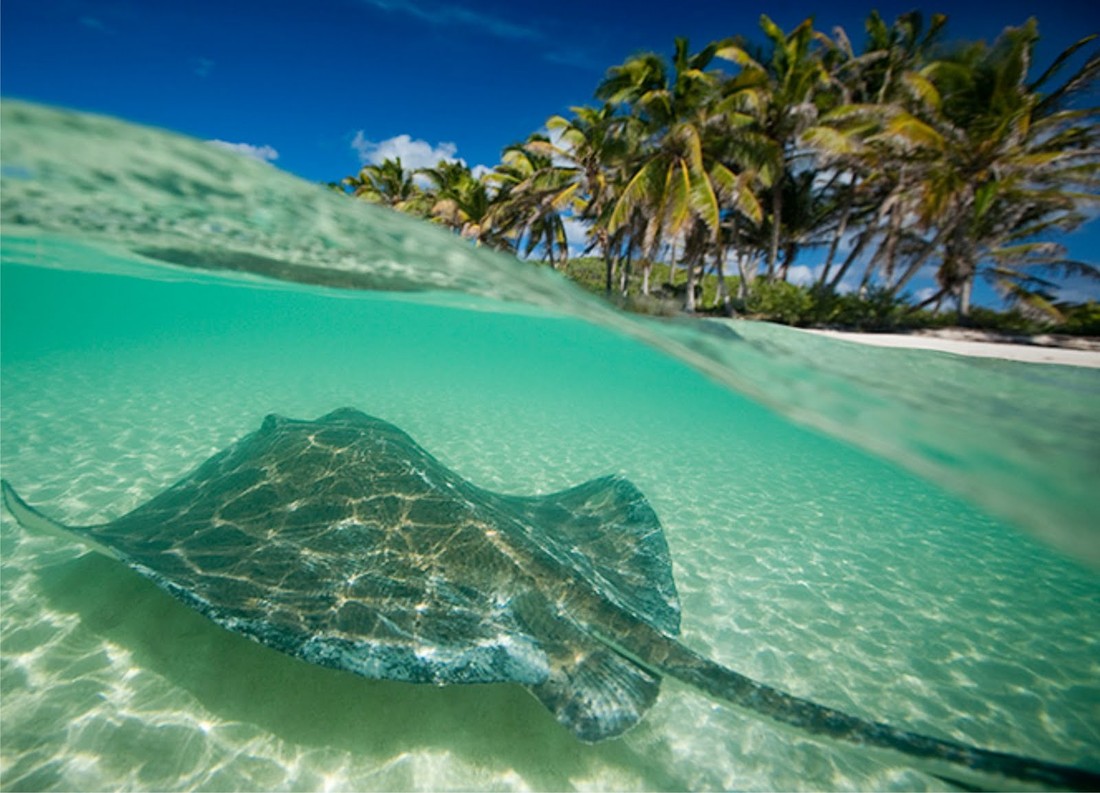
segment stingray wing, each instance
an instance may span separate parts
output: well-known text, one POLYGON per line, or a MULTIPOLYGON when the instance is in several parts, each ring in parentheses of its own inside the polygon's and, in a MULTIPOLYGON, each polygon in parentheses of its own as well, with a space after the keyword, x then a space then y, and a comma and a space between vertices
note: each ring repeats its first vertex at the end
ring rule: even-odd
POLYGON ((600 636, 616 634, 599 616, 610 608, 621 630, 655 630, 671 636, 679 630, 679 612, 668 553, 658 520, 640 492, 624 479, 610 477, 537 499, 505 496, 478 489, 444 467, 403 432, 387 423, 345 408, 313 422, 268 417, 259 431, 241 439, 141 507, 111 523, 69 531, 87 537, 176 597, 227 628, 304 660, 377 678, 433 683, 522 682, 573 732, 589 742, 619 734, 637 722, 657 697, 659 678, 609 648, 600 636), (576 604, 575 613, 562 613, 562 602, 576 604))
POLYGON ((307 661, 375 678, 438 684, 512 681, 535 684, 548 677, 548 660, 538 641, 516 622, 506 602, 487 600, 476 587, 450 580, 420 557, 394 546, 405 542, 366 520, 293 524, 294 543, 272 539, 259 541, 237 525, 211 522, 197 527, 142 523, 139 515, 130 515, 125 522, 137 529, 131 541, 120 540, 118 523, 111 526, 108 540, 101 531, 94 535, 118 557, 166 591, 228 629, 307 661))
POLYGON ((668 546, 659 519, 642 492, 628 480, 619 476, 607 476, 588 481, 572 488, 545 496, 529 498, 499 495, 482 490, 485 500, 492 499, 500 509, 518 515, 530 540, 556 559, 562 566, 576 571, 592 588, 624 610, 663 633, 674 636, 679 633, 681 615, 668 546))
MULTIPOLYGON (((481 492, 482 498, 515 517, 524 541, 532 544, 571 575, 560 579, 558 586, 577 588, 578 578, 589 591, 599 614, 599 600, 612 604, 617 619, 644 633, 647 627, 672 637, 679 633, 680 611, 667 544, 658 518, 642 493, 630 481, 614 475, 589 481, 567 490, 536 498, 524 498, 481 492)), ((579 613, 566 620, 540 612, 520 598, 514 608, 536 635, 550 662, 550 673, 545 682, 529 686, 533 694, 582 741, 593 742, 616 736, 637 724, 658 697, 660 678, 612 649, 599 636, 608 626, 588 623, 579 613)), ((553 583, 543 595, 555 596, 553 583)))
MULTIPOLYGON (((435 684, 513 681, 535 685, 548 677, 548 660, 538 641, 517 622, 509 606, 507 573, 484 540, 485 525, 474 506, 453 498, 442 481, 452 475, 395 427, 351 411, 342 411, 312 423, 269 417, 260 430, 242 438, 150 501, 110 524, 66 530, 92 541, 220 625, 307 661, 376 678, 435 684)), ((27 506, 22 515, 41 514, 27 506)))

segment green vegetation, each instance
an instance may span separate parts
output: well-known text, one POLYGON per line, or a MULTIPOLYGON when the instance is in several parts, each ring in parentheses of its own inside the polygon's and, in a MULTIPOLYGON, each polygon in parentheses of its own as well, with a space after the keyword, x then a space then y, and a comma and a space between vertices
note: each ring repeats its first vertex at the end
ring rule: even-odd
POLYGON ((542 259, 586 286, 636 311, 742 312, 792 324, 829 324, 875 329, 946 323, 942 310, 953 306, 959 320, 1021 332, 1054 328, 1077 333, 1097 333, 1097 305, 1071 306, 1055 303, 1059 277, 1100 278, 1100 267, 1068 259, 1058 237, 1079 226, 1097 203, 1100 178, 1100 108, 1082 106, 1100 71, 1095 35, 1081 39, 1042 70, 1031 68, 1039 30, 1034 19, 1005 29, 994 44, 946 42, 947 16, 909 12, 888 25, 875 11, 866 20, 866 46, 857 53, 843 28, 829 36, 815 29, 810 18, 788 33, 761 16, 762 44, 737 36, 713 42, 693 54, 686 40, 677 38, 672 59, 644 52, 610 68, 594 93, 600 104, 549 118, 543 131, 505 149, 500 165, 478 178, 462 163, 441 162, 434 168, 410 173, 397 159, 365 167, 333 188, 444 224, 475 243, 542 259), (976 279, 991 283, 1010 309, 1002 314, 970 305, 976 279), (571 219, 586 228, 589 257, 570 261, 564 225, 571 219), (917 275, 933 275, 936 286, 916 305, 905 292, 917 275))
MULTIPOLYGON (((916 308, 905 296, 897 297, 880 288, 871 288, 863 296, 853 293, 842 294, 816 285, 809 287, 757 278, 749 288, 745 300, 734 298, 729 303, 742 316, 802 327, 834 327, 870 331, 912 330, 947 327, 956 324, 958 318, 953 314, 916 308)), ((648 296, 643 295, 638 280, 631 280, 626 295, 617 291, 608 296, 604 288, 604 264, 596 257, 575 257, 561 263, 561 272, 593 294, 607 297, 620 307, 641 313, 670 316, 682 313, 686 283, 685 272, 678 270, 673 281, 669 281, 669 267, 662 263, 653 263, 651 273, 654 287, 648 296)), ((1091 301, 1081 304, 1055 304, 1060 320, 1011 308, 1004 312, 982 307, 972 307, 967 326, 1012 335, 1032 335, 1042 333, 1100 336, 1100 303, 1091 301)), ((697 304, 703 307, 697 313, 722 316, 727 313, 717 298, 720 293, 716 276, 709 272, 697 284, 697 304)), ((739 294, 740 278, 726 275, 726 294, 739 294)))

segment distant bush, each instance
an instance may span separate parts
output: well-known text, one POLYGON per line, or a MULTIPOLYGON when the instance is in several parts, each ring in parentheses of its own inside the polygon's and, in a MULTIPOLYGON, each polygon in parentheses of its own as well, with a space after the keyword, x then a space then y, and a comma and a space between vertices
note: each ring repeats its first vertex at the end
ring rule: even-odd
POLYGON ((966 317, 965 324, 970 327, 1002 333, 1017 335, 1028 335, 1050 330, 1051 322, 1043 323, 1027 316, 1014 308, 1003 312, 979 306, 971 307, 970 315, 966 317))
POLYGON ((909 304, 904 298, 893 297, 886 290, 871 288, 861 296, 855 293, 839 294, 825 287, 815 286, 808 288, 781 281, 775 282, 757 280, 751 286, 743 308, 745 312, 756 317, 795 326, 833 326, 870 331, 879 331, 897 328, 906 323, 909 304))
POLYGON ((569 258, 562 266, 561 272, 587 290, 599 294, 603 294, 605 290, 605 282, 606 276, 604 263, 601 258, 591 257, 569 258))
POLYGON ((809 291, 813 302, 812 320, 814 324, 833 325, 862 330, 875 331, 893 329, 904 323, 908 304, 904 299, 893 297, 885 289, 871 288, 862 296, 855 293, 839 294, 826 288, 815 286, 809 291))
POLYGON ((759 278, 751 285, 745 304, 746 311, 753 315, 789 325, 803 325, 812 321, 813 298, 806 288, 783 281, 769 282, 759 278))
POLYGON ((1083 304, 1064 306, 1059 306, 1064 318, 1063 322, 1054 329, 1058 333, 1077 335, 1100 336, 1100 303, 1090 301, 1083 304))

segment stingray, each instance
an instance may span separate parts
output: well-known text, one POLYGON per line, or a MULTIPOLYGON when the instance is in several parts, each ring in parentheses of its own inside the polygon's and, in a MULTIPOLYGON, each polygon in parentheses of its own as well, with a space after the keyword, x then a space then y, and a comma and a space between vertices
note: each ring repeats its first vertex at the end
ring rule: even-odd
POLYGON ((375 678, 432 684, 515 682, 525 686, 565 727, 584 743, 616 737, 639 722, 656 700, 663 676, 672 676, 718 699, 811 734, 900 753, 947 780, 1012 780, 1042 786, 1098 788, 1100 774, 927 736, 859 718, 786 693, 712 662, 678 641, 681 615, 668 548, 659 519, 641 492, 622 476, 603 477, 539 498, 503 495, 474 486, 447 468, 396 426, 347 407, 310 422, 269 415, 258 430, 238 440, 150 501, 110 523, 81 527, 63 526, 27 504, 3 481, 4 503, 22 526, 78 538, 93 550, 117 559, 223 627, 311 663, 375 678))

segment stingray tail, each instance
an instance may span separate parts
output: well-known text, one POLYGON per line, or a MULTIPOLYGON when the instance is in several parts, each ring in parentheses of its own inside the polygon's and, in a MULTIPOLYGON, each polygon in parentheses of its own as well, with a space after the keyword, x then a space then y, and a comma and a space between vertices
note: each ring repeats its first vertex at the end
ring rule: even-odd
POLYGON ((658 666, 664 672, 696 687, 716 698, 765 716, 783 725, 816 735, 905 755, 916 768, 955 784, 983 789, 1005 789, 1013 786, 1100 791, 1100 774, 1089 770, 990 750, 901 730, 886 724, 869 721, 797 697, 760 683, 700 656, 670 638, 649 663, 637 658, 632 659, 646 667, 658 666))
POLYGON ((6 480, 0 480, 0 492, 4 505, 22 527, 33 532, 61 537, 70 542, 75 539, 94 551, 113 558, 115 554, 80 531, 69 527, 50 518, 26 503, 6 480))

